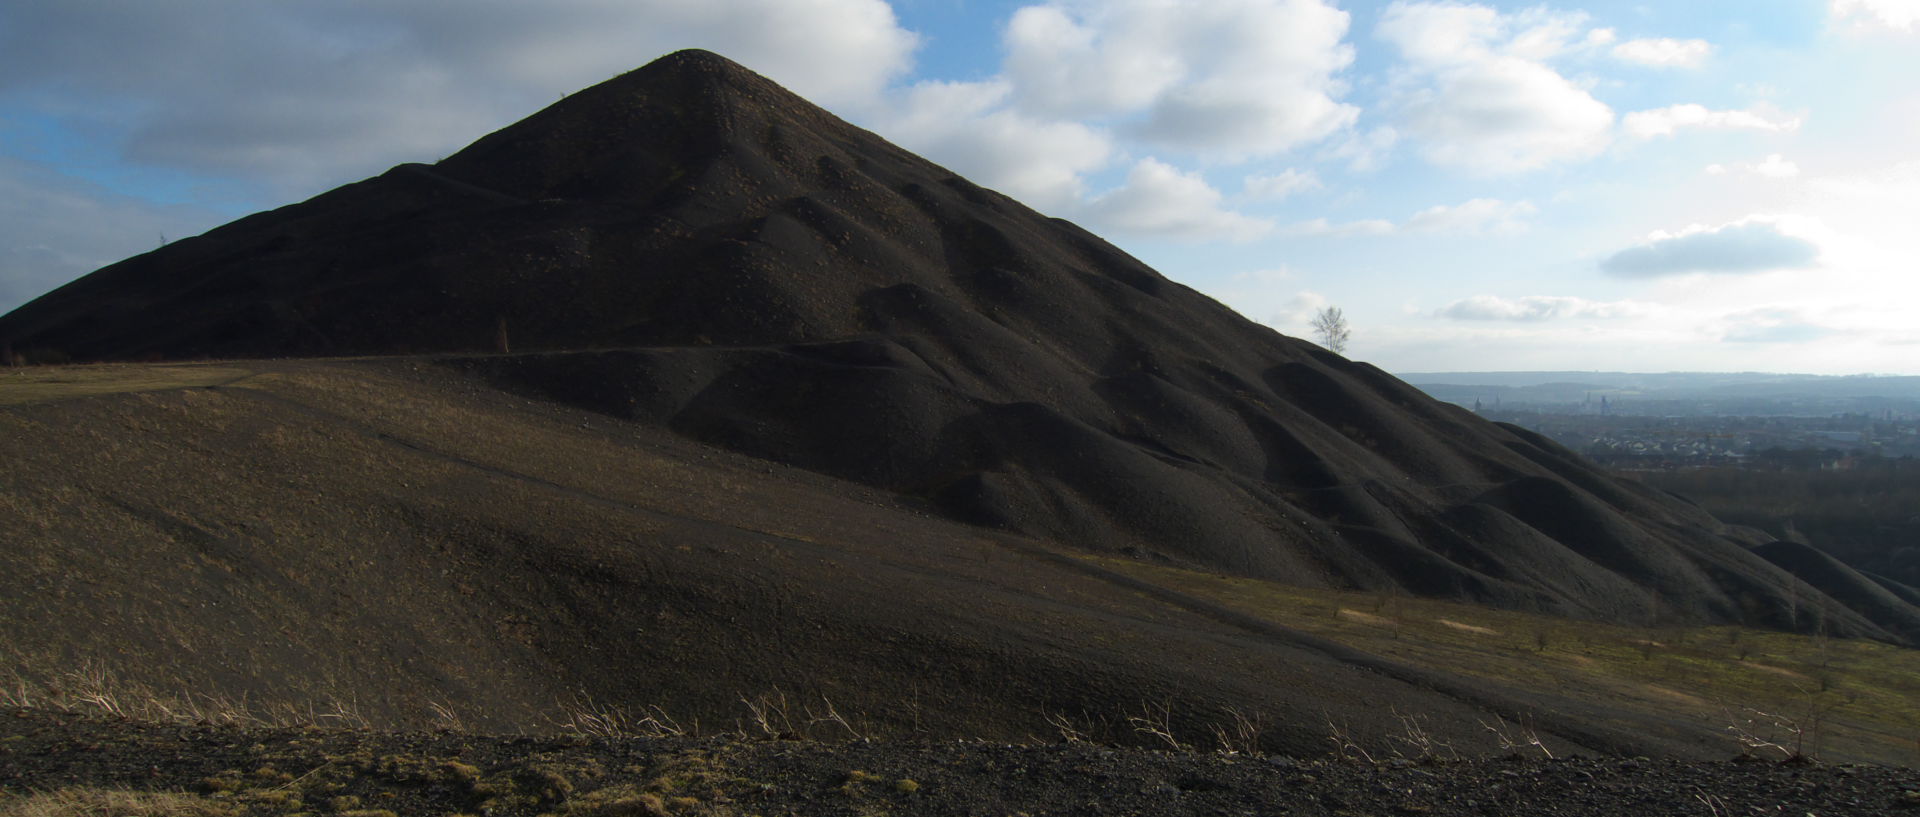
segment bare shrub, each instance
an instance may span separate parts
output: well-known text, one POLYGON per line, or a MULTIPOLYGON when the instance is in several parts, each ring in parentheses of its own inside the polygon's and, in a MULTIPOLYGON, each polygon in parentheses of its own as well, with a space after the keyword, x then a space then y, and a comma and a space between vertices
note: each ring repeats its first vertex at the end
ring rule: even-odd
POLYGON ((866 741, 870 737, 842 714, 828 697, 821 695, 817 703, 802 702, 796 705, 783 690, 777 687, 770 692, 751 697, 743 695, 738 699, 748 710, 748 719, 739 725, 736 733, 745 739, 798 740, 826 739, 816 731, 827 726, 837 738, 841 732, 849 740, 866 741))
POLYGON ((1212 729, 1219 751, 1226 754, 1260 754, 1260 736, 1264 730, 1264 717, 1258 713, 1249 715, 1235 707, 1228 707, 1224 710, 1229 719, 1226 723, 1213 725, 1212 729))
POLYGON ((1452 744, 1434 735, 1428 727, 1428 718, 1424 715, 1401 713, 1395 707, 1391 712, 1402 726, 1400 734, 1389 736, 1389 743, 1396 746, 1394 752, 1396 756, 1416 760, 1438 760, 1457 761, 1463 758, 1452 744))
POLYGON ((1093 742, 1088 738, 1088 732, 1070 718, 1061 713, 1048 713, 1044 716, 1047 723, 1055 729, 1062 741, 1071 744, 1084 744, 1093 742))
POLYGON ((1371 764, 1376 762, 1372 755, 1355 740, 1347 724, 1336 722, 1329 713, 1326 717, 1326 723, 1334 754, 1340 759, 1350 761, 1361 761, 1371 764))
POLYGON ((1538 735, 1529 720, 1511 725, 1497 714, 1493 723, 1481 721, 1481 725, 1489 732, 1493 734, 1502 752, 1514 756, 1524 755, 1529 748, 1538 750, 1550 761, 1555 757, 1538 735))
POLYGON ((1801 762, 1818 758, 1824 716, 1839 703, 1822 703, 1819 694, 1796 685, 1806 703, 1798 714, 1772 713, 1749 707, 1736 712, 1729 710, 1725 713, 1729 723, 1726 729, 1742 747, 1743 753, 1757 757, 1778 754, 1780 762, 1801 762))
POLYGON ((1137 733, 1149 736, 1165 743, 1174 751, 1187 751, 1190 747, 1176 739, 1172 731, 1171 714, 1172 709, 1171 701, 1167 700, 1159 704, 1143 703, 1139 714, 1128 716, 1127 721, 1137 733))
POLYGON ((588 737, 619 738, 631 737, 652 738, 680 737, 687 731, 658 705, 647 706, 635 713, 624 708, 599 702, 583 691, 570 700, 561 704, 558 717, 549 717, 549 722, 568 733, 588 737))

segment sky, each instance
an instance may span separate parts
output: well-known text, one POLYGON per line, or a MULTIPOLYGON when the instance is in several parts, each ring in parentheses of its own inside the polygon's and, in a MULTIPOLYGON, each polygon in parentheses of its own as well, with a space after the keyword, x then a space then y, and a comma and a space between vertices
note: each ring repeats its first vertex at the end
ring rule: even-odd
POLYGON ((1083 224, 1172 278, 1284 333, 1304 337, 1316 309, 1339 306, 1353 329, 1347 355, 1396 372, 1526 370, 1920 373, 1920 0, 1716 0, 1536 3, 1301 0, 366 0, 12 0, 0 8, 0 313, 109 262, 414 161, 433 161, 568 94, 683 47, 709 48, 749 66, 863 127, 1046 213, 1083 224))

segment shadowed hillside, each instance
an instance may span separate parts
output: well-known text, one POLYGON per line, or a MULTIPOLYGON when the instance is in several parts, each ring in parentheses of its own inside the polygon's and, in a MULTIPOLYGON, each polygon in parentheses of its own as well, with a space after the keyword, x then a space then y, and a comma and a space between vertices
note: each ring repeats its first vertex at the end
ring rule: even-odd
MULTIPOLYGON (((217 711, 250 702, 281 718, 342 711, 353 722, 422 727, 453 713, 467 729, 552 731, 581 710, 664 714, 703 735, 750 725, 749 703, 781 699, 796 732, 833 740, 857 735, 1054 738, 1053 717, 1096 739, 1139 742, 1127 718, 1152 714, 1190 742, 1233 723, 1232 710, 1259 721, 1264 745, 1302 754, 1324 750, 1329 719, 1363 734, 1386 734, 1396 722, 1383 701, 1430 718, 1433 727, 1479 747, 1480 718, 1581 710, 1585 704, 1394 664, 1082 561, 1046 543, 940 520, 883 492, 717 450, 662 431, 501 393, 420 360, 267 362, 234 366, 134 367, 134 392, 65 397, 120 366, 65 369, 74 377, 3 377, 17 404, 0 408, 0 498, 9 568, 0 572, 0 679, 76 702, 98 692, 130 709, 152 697, 217 711)), ((1558 746, 1716 755, 1725 744, 1694 722, 1648 713, 1619 716, 1634 727, 1544 715, 1539 727, 1558 746)))
MULTIPOLYGON (((1434 401, 1391 376, 1250 322, 1067 222, 1045 217, 855 128, 724 58, 684 51, 577 94, 434 165, 410 165, 104 268, 0 319, 0 337, 23 355, 97 360, 412 355, 487 399, 549 412, 562 405, 625 421, 594 432, 613 446, 633 434, 667 447, 702 443, 742 455, 739 480, 704 477, 672 501, 714 508, 697 525, 628 509, 613 494, 672 483, 676 477, 566 461, 530 482, 449 472, 432 477, 446 491, 412 503, 390 486, 422 476, 392 470, 373 453, 339 463, 304 506, 267 501, 248 514, 163 483, 82 490, 61 460, 30 471, 75 517, 42 519, 47 569, 110 585, 151 575, 60 548, 93 537, 169 536, 206 584, 159 587, 192 603, 246 586, 286 611, 353 617, 353 576, 387 582, 400 570, 466 572, 445 591, 467 597, 551 585, 532 596, 566 614, 505 641, 449 642, 449 652, 381 658, 456 681, 474 665, 533 667, 508 686, 530 699, 555 692, 551 665, 515 657, 542 644, 584 676, 654 663, 648 618, 725 608, 691 638, 724 647, 675 670, 749 689, 779 682, 782 651, 811 637, 797 610, 818 602, 848 641, 818 655, 876 655, 901 684, 937 665, 985 677, 1022 665, 1017 695, 1055 694, 1046 633, 1089 634, 1039 619, 1013 654, 967 634, 1012 613, 986 603, 966 625, 948 622, 948 598, 978 600, 970 583, 915 578, 927 537, 964 543, 939 552, 992 554, 969 569, 994 582, 1057 559, 1008 562, 995 541, 1043 542, 1315 587, 1401 592, 1614 621, 1731 622, 1809 628, 1894 641, 1920 637, 1920 608, 1833 563, 1807 583, 1788 573, 1802 562, 1752 550, 1768 540, 1661 493, 1609 477, 1548 440, 1434 401), (327 540, 335 561, 266 570, 249 556, 281 522, 327 540), (716 573, 710 560, 644 555, 682 548, 762 559, 798 596, 716 573), (835 585, 844 568, 807 543, 861 548, 859 583, 835 585), (630 571, 671 578, 666 596, 635 599, 630 571), (854 588, 931 581, 876 598, 854 588), (323 585, 277 585, 286 569, 323 585), (870 519, 869 503, 901 509, 870 519)), ((396 618, 360 622, 312 644, 312 657, 349 649, 360 628, 414 627, 427 634, 520 627, 462 619, 459 598, 425 595, 396 618)), ((248 390, 244 427, 213 448, 244 459, 298 426, 315 401, 281 402, 279 390, 248 390)), ((145 411, 202 423, 204 393, 81 403, 105 422, 142 424, 145 411)), ((1170 665, 1113 655, 1061 677, 1127 689, 1170 665)), ((444 466, 504 442, 448 427, 444 443, 407 450, 444 466)), ((1019 592, 1055 602, 1073 592, 1072 571, 1019 592)), ((1174 686, 1229 685, 1210 656, 1174 686)), ((1218 645, 1179 619, 1156 644, 1218 645)), ((298 667, 300 656, 235 644, 247 660, 298 667)), ((233 479, 227 458, 209 457, 207 480, 233 479)), ((342 424, 371 423, 364 407, 335 409, 342 424)), ((513 460, 481 466, 526 476, 513 460)), ((297 465, 280 465, 298 497, 297 465)))
POLYGON ((819 739, 968 737, 1029 742, 1074 738, 1166 747, 1157 729, 1183 745, 1323 754, 1340 733, 1376 752, 1408 750, 1408 721, 1468 757, 1499 749, 1488 723, 1537 732, 1550 750, 1721 757, 1736 751, 1728 713, 1821 711, 1817 749, 1830 758, 1908 762, 1919 695, 1912 651, 1872 643, 1723 629, 1617 627, 1388 594, 1314 590, 1110 556, 940 519, 915 500, 700 444, 665 430, 502 392, 431 358, 34 367, 0 374, 0 505, 8 569, 0 571, 0 706, 23 702, 178 722, 237 720, 507 732, 656 730, 647 717, 694 735, 791 733, 819 739))

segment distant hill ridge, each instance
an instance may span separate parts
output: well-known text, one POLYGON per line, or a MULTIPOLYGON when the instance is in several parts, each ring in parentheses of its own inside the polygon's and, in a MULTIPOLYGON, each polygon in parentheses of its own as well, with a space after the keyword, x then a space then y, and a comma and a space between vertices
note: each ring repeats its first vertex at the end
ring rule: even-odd
POLYGON ((1677 397, 1696 394, 1795 395, 1823 394, 1853 396, 1920 397, 1920 377, 1901 375, 1825 375, 1748 372, 1676 372, 1660 373, 1552 371, 1499 371, 1495 372, 1439 372, 1401 373, 1396 376, 1416 385, 1442 385, 1523 388, 1562 384, 1580 384, 1598 388, 1621 388, 1640 389, 1677 397))
POLYGON ((1604 474, 1545 438, 1437 402, 1390 375, 1250 322, 1070 223, 1046 217, 854 127, 719 55, 686 50, 576 94, 433 165, 412 164, 106 267, 0 318, 0 337, 24 353, 53 349, 79 360, 430 354, 506 389, 669 429, 695 440, 899 493, 956 519, 1074 545, 1302 584, 1417 593, 1572 615, 1631 621, 1654 608, 1675 619, 1811 627, 1807 599, 1822 598, 1829 631, 1892 640, 1920 639, 1920 609, 1833 564, 1798 579, 1770 560, 1763 535, 1726 526, 1686 502, 1604 474))

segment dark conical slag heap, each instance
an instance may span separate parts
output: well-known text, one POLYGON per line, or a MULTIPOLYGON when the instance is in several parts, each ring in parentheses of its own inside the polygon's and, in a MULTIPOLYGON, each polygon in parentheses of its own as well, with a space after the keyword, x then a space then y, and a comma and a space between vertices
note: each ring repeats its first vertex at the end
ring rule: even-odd
POLYGON ((0 335, 22 351, 55 349, 79 359, 488 352, 509 345, 514 355, 448 357, 506 387, 589 406, 725 447, 914 496, 950 516, 1070 543, 1289 582, 1437 595, 1519 608, 1638 622, 1651 617, 1813 627, 1817 608, 1830 631, 1906 641, 1920 636, 1914 592, 1825 561, 1791 576, 1813 560, 1721 523, 1687 503, 1603 473, 1547 440, 1434 401, 1386 374, 1253 324, 1069 223, 1045 217, 852 126, 724 58, 689 50, 581 92, 434 165, 413 164, 107 267, 0 319, 0 335))

